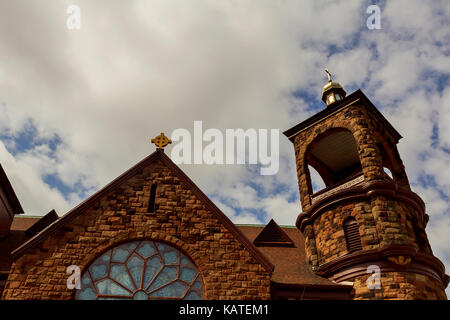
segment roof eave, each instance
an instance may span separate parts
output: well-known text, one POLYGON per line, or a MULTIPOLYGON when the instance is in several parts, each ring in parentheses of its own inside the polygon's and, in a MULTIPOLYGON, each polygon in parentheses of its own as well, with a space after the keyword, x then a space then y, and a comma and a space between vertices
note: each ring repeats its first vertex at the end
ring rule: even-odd
POLYGON ((17 214, 21 214, 25 212, 24 211, 12 186, 3 168, 0 163, 0 183, 4 188, 5 193, 9 200, 13 210, 13 215, 17 214))

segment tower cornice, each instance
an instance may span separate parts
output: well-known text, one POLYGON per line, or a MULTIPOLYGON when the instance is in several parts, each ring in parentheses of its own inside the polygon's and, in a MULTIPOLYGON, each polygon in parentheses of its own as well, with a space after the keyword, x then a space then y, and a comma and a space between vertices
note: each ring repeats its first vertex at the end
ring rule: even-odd
POLYGON ((311 205, 306 211, 299 214, 296 221, 296 225, 299 230, 303 232, 306 225, 311 224, 327 209, 344 202, 366 199, 378 195, 387 196, 408 204, 414 207, 417 211, 425 224, 427 223, 429 218, 425 211, 425 205, 422 199, 415 193, 404 188, 399 187, 396 183, 388 181, 370 181, 368 182, 364 182, 352 187, 339 189, 337 185, 335 193, 332 188, 329 194, 325 195, 311 205))
POLYGON ((342 100, 324 109, 291 128, 282 133, 292 142, 294 142, 295 137, 301 132, 332 116, 340 111, 358 103, 360 101, 374 117, 382 122, 387 130, 395 141, 398 142, 402 137, 400 134, 389 122, 360 89, 359 89, 347 96, 342 100))
POLYGON ((360 251, 342 256, 319 266, 315 271, 317 274, 338 282, 345 281, 361 275, 367 275, 367 266, 376 264, 382 272, 412 272, 428 276, 442 282, 443 286, 447 287, 449 280, 449 276, 445 274, 445 268, 442 262, 437 258, 432 255, 425 252, 419 251, 414 246, 393 244, 370 250, 360 251))

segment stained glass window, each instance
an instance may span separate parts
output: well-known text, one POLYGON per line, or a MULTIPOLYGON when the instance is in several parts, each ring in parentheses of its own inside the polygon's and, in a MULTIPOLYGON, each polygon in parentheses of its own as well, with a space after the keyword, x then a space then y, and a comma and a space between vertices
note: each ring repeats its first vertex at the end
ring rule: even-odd
POLYGON ((191 260, 177 249, 165 243, 150 241, 136 241, 120 245, 106 252, 94 261, 83 274, 81 280, 81 289, 77 290, 76 299, 83 300, 128 299, 140 300, 153 299, 203 299, 203 285, 199 273, 191 260))

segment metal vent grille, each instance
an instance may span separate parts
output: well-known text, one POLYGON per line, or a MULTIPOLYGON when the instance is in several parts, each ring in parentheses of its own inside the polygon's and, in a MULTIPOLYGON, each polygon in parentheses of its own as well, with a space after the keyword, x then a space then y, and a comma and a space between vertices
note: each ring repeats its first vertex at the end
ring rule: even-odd
POLYGON ((360 237, 359 231, 359 227, 357 223, 354 219, 349 219, 344 225, 344 230, 347 246, 347 248, 350 253, 362 250, 361 238, 360 237))

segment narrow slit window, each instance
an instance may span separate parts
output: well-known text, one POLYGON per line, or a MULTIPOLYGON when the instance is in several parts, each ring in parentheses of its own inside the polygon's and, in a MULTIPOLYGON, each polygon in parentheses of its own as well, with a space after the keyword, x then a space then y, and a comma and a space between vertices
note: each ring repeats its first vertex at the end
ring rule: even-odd
POLYGON ((147 212, 152 213, 150 212, 154 212, 155 208, 155 204, 156 192, 157 185, 155 184, 154 183, 151 187, 150 192, 149 203, 148 207, 147 212))
POLYGON ((360 236, 359 231, 359 227, 355 219, 353 218, 349 218, 344 224, 344 229, 345 237, 347 245, 347 248, 349 252, 350 253, 362 250, 362 245, 360 236))

